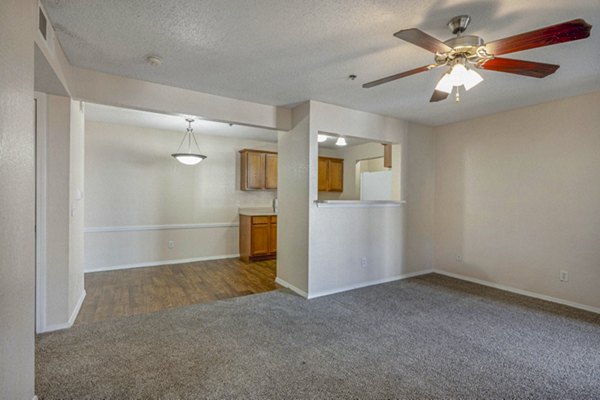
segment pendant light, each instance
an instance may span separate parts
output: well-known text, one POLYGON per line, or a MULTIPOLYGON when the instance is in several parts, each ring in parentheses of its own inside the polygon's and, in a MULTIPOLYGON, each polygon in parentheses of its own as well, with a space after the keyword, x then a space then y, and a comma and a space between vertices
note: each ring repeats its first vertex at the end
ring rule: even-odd
POLYGON ((204 155, 199 154, 200 150, 192 128, 192 123, 194 119, 189 118, 185 120, 188 122, 188 127, 186 132, 176 152, 170 155, 178 161, 183 164, 188 165, 194 165, 199 163, 208 157, 204 155), (187 138, 188 150, 187 152, 180 152, 180 150, 187 138), (192 153, 192 138, 197 150, 197 153, 192 153))

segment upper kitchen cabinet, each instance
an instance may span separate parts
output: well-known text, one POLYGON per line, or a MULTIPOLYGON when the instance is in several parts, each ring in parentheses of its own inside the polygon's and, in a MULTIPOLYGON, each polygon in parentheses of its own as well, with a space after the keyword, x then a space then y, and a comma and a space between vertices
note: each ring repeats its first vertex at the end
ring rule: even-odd
POLYGON ((318 190, 326 192, 343 192, 343 173, 344 161, 343 159, 327 157, 319 157, 318 162, 318 190))
POLYGON ((240 151, 241 159, 240 190, 273 190, 277 189, 277 181, 278 177, 277 164, 277 153, 273 152, 258 150, 244 149, 240 151))

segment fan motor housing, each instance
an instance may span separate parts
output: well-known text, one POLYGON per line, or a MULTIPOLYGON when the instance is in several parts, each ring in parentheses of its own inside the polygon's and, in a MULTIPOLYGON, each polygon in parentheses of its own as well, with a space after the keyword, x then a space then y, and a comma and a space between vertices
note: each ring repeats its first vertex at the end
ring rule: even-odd
POLYGON ((447 45, 455 50, 462 48, 471 47, 478 47, 484 44, 483 38, 473 35, 463 35, 465 36, 460 36, 452 38, 444 42, 447 45))
POLYGON ((480 49, 484 49, 484 42, 482 38, 472 35, 465 35, 452 38, 444 42, 447 45, 453 49, 443 53, 436 53, 435 60, 437 65, 443 65, 452 62, 453 60, 462 59, 474 63, 485 54, 481 53, 480 49))

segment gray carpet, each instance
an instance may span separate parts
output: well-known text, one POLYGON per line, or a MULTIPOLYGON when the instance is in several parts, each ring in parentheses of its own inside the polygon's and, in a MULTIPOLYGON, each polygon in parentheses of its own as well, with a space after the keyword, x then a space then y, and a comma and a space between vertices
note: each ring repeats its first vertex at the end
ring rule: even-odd
POLYGON ((75 327, 69 330, 38 336, 36 362, 36 391, 40 399, 229 399, 235 398, 300 399, 340 398, 361 399, 418 398, 505 399, 510 398, 600 399, 600 316, 562 306, 432 274, 426 276, 371 287, 308 301, 284 290, 75 327))

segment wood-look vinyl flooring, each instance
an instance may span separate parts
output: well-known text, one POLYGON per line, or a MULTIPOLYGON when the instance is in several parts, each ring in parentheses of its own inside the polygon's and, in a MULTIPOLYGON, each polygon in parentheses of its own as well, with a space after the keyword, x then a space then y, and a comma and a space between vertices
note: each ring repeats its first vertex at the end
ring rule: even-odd
POLYGON ((81 324, 122 317, 153 312, 175 307, 208 302, 274 290, 279 286, 275 284, 276 270, 276 260, 269 260, 246 264, 238 259, 217 260, 112 271, 85 273, 85 286, 87 294, 75 324, 81 324))

